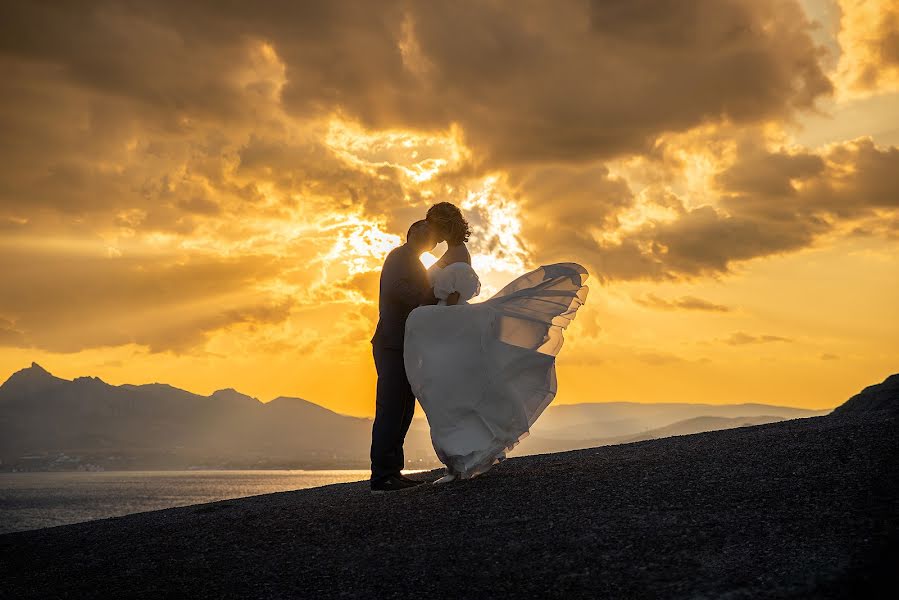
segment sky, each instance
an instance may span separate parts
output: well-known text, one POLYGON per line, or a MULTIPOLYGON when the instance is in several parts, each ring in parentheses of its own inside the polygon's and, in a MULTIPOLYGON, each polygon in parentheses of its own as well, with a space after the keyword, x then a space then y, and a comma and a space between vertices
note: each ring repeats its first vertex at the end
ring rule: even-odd
POLYGON ((159 1, 7 2, 0 10, 0 379, 36 361, 58 377, 96 376, 111 384, 163 382, 204 395, 229 386, 266 402, 280 395, 301 397, 345 414, 373 415, 375 374, 369 341, 377 319, 377 287, 381 261, 432 203, 448 200, 460 206, 473 226, 470 248, 485 299, 513 278, 544 263, 576 261, 589 270, 589 297, 568 330, 558 361, 558 402, 757 402, 828 409, 899 369, 899 4, 887 0, 586 0, 279 2, 232 3, 159 1))

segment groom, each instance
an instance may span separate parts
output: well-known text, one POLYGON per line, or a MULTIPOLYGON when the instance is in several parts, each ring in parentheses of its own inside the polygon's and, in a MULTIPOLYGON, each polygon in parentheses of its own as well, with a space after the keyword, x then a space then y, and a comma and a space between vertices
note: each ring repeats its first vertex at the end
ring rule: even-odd
POLYGON ((441 236, 425 219, 412 224, 407 232, 406 243, 394 249, 387 255, 380 276, 379 305, 379 320, 372 340, 374 361, 377 373, 376 410, 372 430, 370 487, 373 494, 410 488, 425 483, 407 478, 400 472, 404 465, 403 442, 412 420, 415 398, 406 375, 403 356, 403 345, 406 319, 411 311, 421 305, 437 303, 424 266, 420 260, 421 254, 434 249, 441 236))

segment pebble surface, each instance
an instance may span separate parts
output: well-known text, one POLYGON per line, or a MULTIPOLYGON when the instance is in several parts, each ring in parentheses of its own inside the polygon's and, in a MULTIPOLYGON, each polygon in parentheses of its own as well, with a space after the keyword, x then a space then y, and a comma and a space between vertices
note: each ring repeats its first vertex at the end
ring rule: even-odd
MULTIPOLYGON (((898 590, 899 446, 897 415, 887 410, 876 414, 818 417, 743 428, 562 453, 508 459, 476 479, 371 496, 366 481, 222 501, 0 536, 0 597, 5 598, 432 598, 639 598, 875 597, 879 589, 898 590)), ((435 471, 413 476, 432 481, 441 475, 435 471)))

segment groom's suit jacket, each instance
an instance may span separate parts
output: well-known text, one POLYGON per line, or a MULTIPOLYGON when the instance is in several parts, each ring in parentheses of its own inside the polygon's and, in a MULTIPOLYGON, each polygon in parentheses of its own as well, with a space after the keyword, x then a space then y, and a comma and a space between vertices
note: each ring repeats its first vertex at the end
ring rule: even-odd
POLYGON ((426 269, 419 259, 419 254, 407 243, 394 249, 387 255, 380 276, 379 305, 379 320, 371 343, 377 346, 402 350, 403 346, 406 319, 413 309, 424 304, 435 304, 439 301, 433 294, 433 289, 429 283, 426 269))

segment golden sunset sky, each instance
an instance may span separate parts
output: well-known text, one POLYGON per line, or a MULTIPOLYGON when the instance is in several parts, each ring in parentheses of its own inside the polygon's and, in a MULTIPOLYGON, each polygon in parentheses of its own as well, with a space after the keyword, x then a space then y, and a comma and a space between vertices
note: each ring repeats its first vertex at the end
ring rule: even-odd
POLYGON ((163 382, 204 395, 228 386, 266 401, 280 395, 299 396, 346 414, 373 415, 375 374, 369 341, 377 318, 377 283, 382 259, 433 202, 450 201, 461 207, 474 227, 469 247, 485 283, 482 299, 519 274, 548 262, 577 261, 590 270, 590 294, 568 331, 559 359, 559 403, 607 401, 732 403, 749 401, 828 409, 899 369, 899 3, 891 0, 664 0, 433 2, 363 0, 356 2, 3 2, 0 16, 0 379, 36 361, 58 377, 97 376, 110 384, 163 382))

